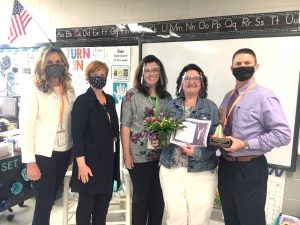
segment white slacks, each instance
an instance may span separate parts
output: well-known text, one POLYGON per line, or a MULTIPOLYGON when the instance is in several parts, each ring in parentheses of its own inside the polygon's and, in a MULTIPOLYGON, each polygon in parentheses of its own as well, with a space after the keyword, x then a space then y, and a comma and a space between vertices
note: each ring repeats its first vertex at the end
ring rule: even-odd
POLYGON ((161 165, 160 172, 160 181, 163 193, 163 196, 165 204, 166 220, 167 225, 208 225, 213 207, 214 198, 217 187, 217 171, 193 172, 187 172, 187 168, 181 167, 168 169, 161 165))

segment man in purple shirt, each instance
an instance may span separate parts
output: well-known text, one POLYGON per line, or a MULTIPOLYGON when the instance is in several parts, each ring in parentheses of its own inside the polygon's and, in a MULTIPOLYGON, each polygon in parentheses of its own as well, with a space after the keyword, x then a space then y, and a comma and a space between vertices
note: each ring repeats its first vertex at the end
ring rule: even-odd
POLYGON ((266 225, 265 214, 264 210, 266 199, 268 172, 268 166, 264 154, 270 151, 275 147, 286 145, 290 142, 291 134, 287 119, 278 99, 273 92, 257 84, 254 78, 254 74, 258 67, 257 61, 255 53, 251 49, 243 48, 233 54, 231 70, 236 80, 236 84, 235 89, 226 94, 220 108, 224 109, 223 118, 225 135, 232 140, 232 144, 230 148, 221 149, 221 154, 219 164, 219 182, 218 187, 226 225, 266 225))

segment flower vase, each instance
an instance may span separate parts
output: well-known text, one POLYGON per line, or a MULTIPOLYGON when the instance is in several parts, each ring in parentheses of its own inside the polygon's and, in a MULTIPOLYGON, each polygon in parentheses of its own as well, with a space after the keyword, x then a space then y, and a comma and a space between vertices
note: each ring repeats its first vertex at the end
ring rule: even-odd
POLYGON ((159 147, 164 147, 169 145, 170 143, 170 139, 171 135, 172 134, 168 133, 162 132, 164 133, 159 133, 158 135, 158 139, 159 147))

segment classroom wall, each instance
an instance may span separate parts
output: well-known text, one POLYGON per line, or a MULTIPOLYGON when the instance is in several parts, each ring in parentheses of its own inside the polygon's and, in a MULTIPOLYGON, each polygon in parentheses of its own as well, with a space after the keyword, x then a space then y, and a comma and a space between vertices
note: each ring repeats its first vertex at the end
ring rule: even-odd
MULTIPOLYGON (((84 0, 19 0, 35 19, 48 37, 55 41, 55 29, 58 28, 107 25, 118 24, 156 21, 177 19, 198 18, 213 16, 259 13, 295 10, 300 10, 300 0, 254 0, 250 1, 232 0, 84 0)), ((283 207, 283 212, 288 214, 300 216, 300 163, 298 159, 297 166, 297 171, 293 173, 287 172, 283 207)), ((7 35, 2 35, 9 31, 10 18, 13 0, 0 0, 0 16, 1 26, 0 45, 7 44, 7 35)), ((22 46, 26 45, 28 40, 39 42, 47 42, 47 38, 34 23, 31 23, 32 28, 29 29, 28 34, 25 39, 20 38, 16 44, 22 46)))
MULTIPOLYGON (((257 13, 296 10, 300 9, 300 0, 254 0, 250 1, 232 0, 83 0, 19 0, 23 6, 27 9, 46 34, 52 41, 56 41, 55 34, 55 28, 78 27, 107 25, 155 21, 178 19, 197 18, 213 16, 218 16, 257 13)), ((10 15, 12 10, 13 0, 0 0, 0 15, 1 27, 0 44, 7 43, 7 36, 2 34, 9 31, 10 19, 10 15)), ((41 42, 47 42, 46 36, 41 32, 36 24, 31 22, 28 26, 29 31, 27 33, 30 38, 15 41, 15 45, 23 44, 23 46, 28 42, 38 41, 41 42)))

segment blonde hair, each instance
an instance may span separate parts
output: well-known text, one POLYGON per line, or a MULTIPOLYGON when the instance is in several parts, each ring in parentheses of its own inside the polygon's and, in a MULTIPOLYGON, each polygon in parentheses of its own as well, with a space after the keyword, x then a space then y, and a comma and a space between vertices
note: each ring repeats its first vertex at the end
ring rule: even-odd
POLYGON ((35 66, 34 71, 34 80, 35 84, 39 90, 45 93, 53 92, 53 88, 49 85, 49 79, 46 75, 45 73, 45 69, 47 65, 47 58, 50 54, 55 53, 59 54, 62 60, 62 61, 64 68, 64 75, 62 78, 61 83, 62 81, 63 92, 65 93, 69 90, 74 91, 74 89, 71 82, 71 75, 69 72, 69 64, 65 55, 61 49, 60 48, 51 46, 52 47, 47 47, 42 50, 40 57, 35 66))

